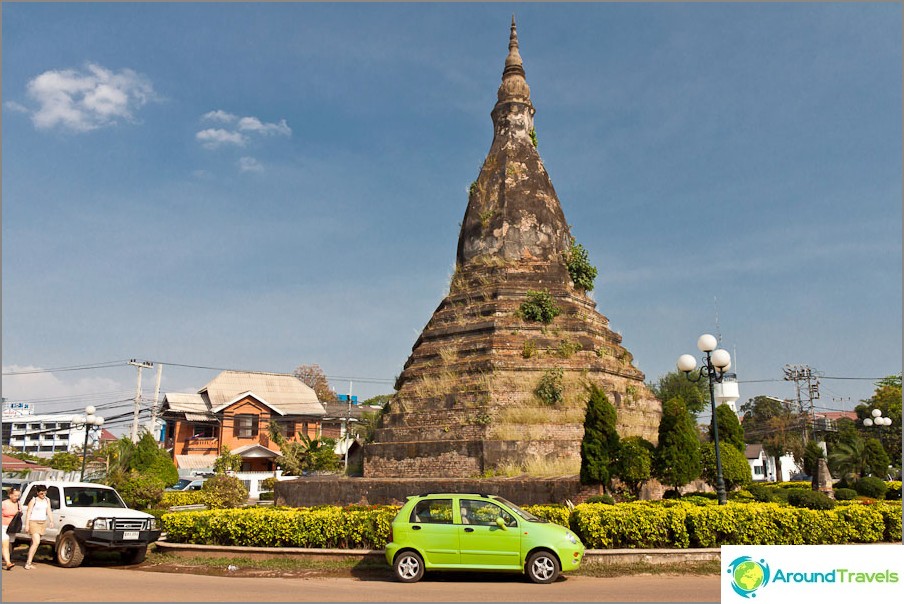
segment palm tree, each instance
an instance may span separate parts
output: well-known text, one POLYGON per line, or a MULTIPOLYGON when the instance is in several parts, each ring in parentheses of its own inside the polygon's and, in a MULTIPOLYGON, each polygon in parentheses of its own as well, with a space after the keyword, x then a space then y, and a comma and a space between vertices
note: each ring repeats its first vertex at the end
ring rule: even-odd
POLYGON ((852 475, 859 477, 865 473, 869 467, 869 459, 868 452, 863 439, 858 436, 844 442, 840 442, 834 445, 831 452, 828 457, 833 473, 844 478, 852 475))

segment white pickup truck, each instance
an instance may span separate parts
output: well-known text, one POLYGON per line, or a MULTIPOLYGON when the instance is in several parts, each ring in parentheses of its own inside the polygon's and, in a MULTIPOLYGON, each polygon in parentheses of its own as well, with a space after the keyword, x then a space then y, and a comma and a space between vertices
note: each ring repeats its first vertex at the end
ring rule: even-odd
MULTIPOLYGON (((51 481, 29 483, 22 494, 23 518, 28 503, 35 495, 34 486, 41 484, 47 486, 47 495, 53 511, 54 527, 46 529, 41 542, 53 546, 59 566, 70 568, 79 566, 90 550, 120 551, 125 564, 137 564, 145 559, 148 545, 158 539, 161 533, 157 526, 157 521, 152 515, 128 508, 116 490, 108 486, 94 483, 51 481)), ((30 537, 26 532, 19 532, 16 539, 17 543, 30 543, 30 537)))

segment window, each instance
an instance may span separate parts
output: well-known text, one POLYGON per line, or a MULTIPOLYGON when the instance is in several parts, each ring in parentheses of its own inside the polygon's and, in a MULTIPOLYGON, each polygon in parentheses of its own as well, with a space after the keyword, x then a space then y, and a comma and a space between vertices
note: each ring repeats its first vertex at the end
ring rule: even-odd
POLYGON ((290 439, 295 437, 296 425, 295 420, 280 420, 275 422, 278 430, 281 435, 290 439))
POLYGON ((411 522, 420 523, 452 524, 453 520, 452 515, 452 499, 425 499, 418 503, 412 511, 411 522))
POLYGON ((755 475, 759 475, 761 476, 765 474, 765 470, 763 466, 754 466, 753 469, 753 474, 755 475))
POLYGON ((217 427, 215 424, 207 423, 199 423, 195 424, 191 424, 192 438, 215 438, 217 435, 217 427))
POLYGON ((492 526, 496 524, 496 519, 501 517, 507 526, 512 527, 517 526, 517 522, 513 516, 498 505, 487 501, 462 499, 460 503, 460 508, 463 524, 472 524, 492 526))
POLYGON ((259 419, 258 415, 243 414, 234 416, 234 436, 241 438, 252 438, 258 436, 258 427, 259 419))

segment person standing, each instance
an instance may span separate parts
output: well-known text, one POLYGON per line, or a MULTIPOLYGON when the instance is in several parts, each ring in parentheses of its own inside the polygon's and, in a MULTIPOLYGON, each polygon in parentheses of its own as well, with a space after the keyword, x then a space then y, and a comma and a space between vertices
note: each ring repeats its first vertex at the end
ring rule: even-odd
POLYGON ((25 525, 32 540, 24 569, 29 570, 33 569, 32 561, 47 527, 52 528, 54 524, 51 505, 47 497, 47 487, 43 485, 35 485, 36 496, 29 501, 25 516, 25 525))
MULTIPOLYGON (((11 570, 15 565, 11 560, 11 551, 12 541, 16 535, 9 535, 7 531, 11 523, 17 515, 21 513, 21 505, 19 501, 21 493, 18 488, 12 487, 9 491, 7 499, 3 500, 2 505, 2 557, 4 570, 11 570)), ((22 526, 20 517, 19 527, 22 526)))

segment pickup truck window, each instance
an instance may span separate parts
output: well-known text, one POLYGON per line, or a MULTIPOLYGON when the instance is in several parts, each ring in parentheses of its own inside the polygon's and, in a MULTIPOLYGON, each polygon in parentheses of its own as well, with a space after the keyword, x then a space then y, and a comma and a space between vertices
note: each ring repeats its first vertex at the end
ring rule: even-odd
POLYGON ((115 508, 124 508, 128 507, 122 501, 114 490, 106 488, 80 486, 64 487, 64 496, 67 507, 92 507, 115 508))

